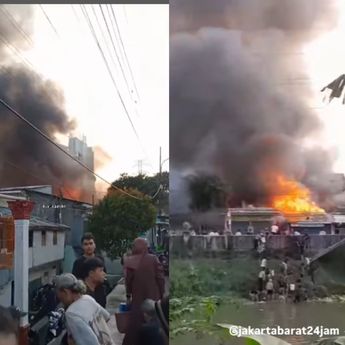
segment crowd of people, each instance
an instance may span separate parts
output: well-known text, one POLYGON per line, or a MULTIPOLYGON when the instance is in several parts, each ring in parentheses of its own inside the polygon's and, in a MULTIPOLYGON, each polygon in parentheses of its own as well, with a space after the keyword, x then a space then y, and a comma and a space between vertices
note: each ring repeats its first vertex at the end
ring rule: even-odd
MULTIPOLYGON (((86 233, 82 239, 83 255, 74 262, 72 273, 66 273, 56 277, 54 283, 57 298, 65 310, 64 317, 66 332, 60 345, 116 345, 113 338, 114 330, 110 329, 115 325, 109 322, 111 318, 115 318, 106 310, 107 296, 111 290, 106 278, 105 262, 103 257, 96 254, 96 244, 93 235, 86 233)), ((134 241, 132 250, 122 259, 128 310, 128 326, 125 331, 123 345, 166 345, 168 341, 168 299, 165 295, 165 278, 163 268, 157 257, 149 252, 149 248, 146 239, 139 238, 134 241)), ((9 308, 0 308, 0 345, 18 345, 19 320, 21 316, 13 317, 9 308)))
POLYGON ((278 272, 276 272, 270 267, 270 263, 266 256, 263 256, 260 261, 260 267, 258 275, 257 286, 249 294, 251 300, 256 302, 263 301, 279 300, 282 301, 291 301, 295 303, 301 302, 307 299, 305 290, 303 287, 303 281, 306 276, 311 274, 310 259, 306 257, 301 261, 298 267, 290 265, 289 259, 286 258, 282 260, 279 266, 278 272))

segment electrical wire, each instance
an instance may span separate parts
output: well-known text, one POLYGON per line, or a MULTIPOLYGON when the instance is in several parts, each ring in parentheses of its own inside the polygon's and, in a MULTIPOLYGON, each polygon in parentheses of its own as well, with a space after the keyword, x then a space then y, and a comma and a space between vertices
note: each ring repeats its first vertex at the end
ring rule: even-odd
POLYGON ((129 61, 123 42, 121 35, 121 33, 119 27, 114 10, 112 6, 110 4, 110 6, 113 16, 115 23, 122 47, 127 63, 128 68, 130 72, 134 87, 139 101, 140 101, 140 96, 137 88, 136 85, 134 77, 129 61))
MULTIPOLYGON (((42 183, 46 184, 46 181, 41 177, 39 177, 33 173, 26 168, 25 169, 6 159, 3 162, 17 169, 18 170, 22 171, 25 175, 30 176, 34 178, 42 183)), ((68 189, 65 188, 63 184, 59 183, 56 184, 60 187, 58 188, 65 190, 66 194, 73 200, 74 199, 72 195, 69 193, 68 189)))
MULTIPOLYGON (((110 48, 107 43, 107 39, 102 29, 102 26, 97 16, 96 10, 95 10, 94 6, 92 6, 92 10, 97 22, 99 28, 104 42, 106 46, 108 53, 115 68, 117 69, 117 64, 113 55, 110 48)), ((128 84, 127 87, 128 89, 128 84)))
POLYGON ((1 12, 5 15, 8 21, 20 32, 23 37, 28 43, 30 46, 34 46, 34 43, 31 38, 18 24, 16 20, 10 12, 6 9, 4 5, 2 6, 0 6, 0 8, 1 12))
POLYGON ((110 76, 119 97, 122 105, 125 111, 127 117, 136 136, 140 143, 140 139, 129 113, 122 97, 109 65, 104 53, 102 47, 101 47, 94 29, 89 16, 86 10, 85 5, 80 5, 82 9, 83 13, 88 24, 92 34, 98 47, 103 59, 108 71, 109 75, 110 76))
POLYGON ((0 97, 0 103, 6 108, 13 114, 28 125, 44 138, 61 151, 96 177, 98 178, 110 186, 126 195, 136 199, 141 200, 141 199, 123 190, 112 183, 111 183, 96 173, 86 165, 77 159, 72 155, 68 152, 64 150, 61 146, 56 143, 47 135, 29 121, 14 109, 7 103, 2 99, 0 97))
MULTIPOLYGON (((110 67, 103 50, 100 44, 98 39, 94 28, 87 11, 85 5, 80 5, 85 18, 95 41, 98 47, 104 62, 107 68, 109 76, 110 76, 119 98, 134 132, 141 147, 141 148, 146 156, 147 157, 149 157, 144 146, 143 145, 137 132, 133 122, 121 94, 110 67)), ((152 167, 151 163, 150 164, 152 167)))
POLYGON ((22 56, 19 50, 5 39, 1 34, 0 37, 0 41, 7 46, 6 47, 8 48, 14 52, 29 68, 34 70, 35 67, 33 65, 29 60, 22 56))
MULTIPOLYGON (((47 135, 29 121, 14 109, 10 105, 0 98, 0 103, 6 108, 14 115, 28 125, 44 138, 61 151, 89 172, 107 184, 111 187, 128 196, 135 199, 139 200, 143 200, 143 199, 135 196, 120 188, 113 183, 111 183, 96 173, 86 165, 77 159, 72 155, 68 152, 64 150, 61 146, 56 143, 47 135)), ((157 195, 161 188, 159 185, 159 190, 149 199, 153 199, 157 195)))
POLYGON ((51 27, 55 33, 58 38, 61 39, 61 38, 56 28, 50 19, 48 15, 41 4, 39 4, 39 6, 45 17, 49 23, 51 27))
POLYGON ((119 65, 123 75, 123 77, 127 86, 128 91, 131 97, 131 92, 129 84, 124 70, 120 59, 116 49, 114 41, 109 28, 108 23, 107 21, 101 4, 98 4, 102 14, 103 19, 105 23, 111 42, 112 46, 116 56, 119 63, 119 65))

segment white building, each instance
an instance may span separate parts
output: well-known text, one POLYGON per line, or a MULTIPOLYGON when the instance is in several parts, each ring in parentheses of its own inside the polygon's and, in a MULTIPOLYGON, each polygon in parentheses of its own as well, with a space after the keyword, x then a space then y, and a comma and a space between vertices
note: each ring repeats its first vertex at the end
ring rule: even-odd
MULTIPOLYGON (((54 276, 61 273, 64 256, 66 233, 69 229, 69 227, 33 217, 30 219, 29 232, 29 293, 31 293, 37 288, 47 283, 51 282, 54 276)), ((0 305, 8 306, 12 304, 14 284, 13 279, 13 274, 14 256, 22 254, 14 252, 14 226, 11 225, 10 217, 12 212, 6 206, 9 196, 0 197, 0 205, 2 217, 0 223, 0 305)))
POLYGON ((35 218, 31 218, 30 221, 29 244, 29 289, 31 293, 38 287, 47 283, 51 283, 53 278, 58 274, 62 273, 62 268, 64 257, 66 233, 69 229, 66 225, 52 223, 35 218))

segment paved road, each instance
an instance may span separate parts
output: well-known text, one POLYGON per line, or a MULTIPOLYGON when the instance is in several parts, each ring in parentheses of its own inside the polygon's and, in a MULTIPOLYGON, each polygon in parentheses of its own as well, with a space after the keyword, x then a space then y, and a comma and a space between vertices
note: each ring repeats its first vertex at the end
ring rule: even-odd
POLYGON ((113 338, 114 342, 115 340, 115 345, 121 345, 123 340, 124 335, 120 333, 119 332, 116 325, 115 314, 118 308, 120 303, 125 302, 126 302, 126 295, 125 286, 122 284, 118 284, 108 296, 107 299, 107 306, 106 308, 112 316, 111 320, 109 321, 109 325, 112 332, 113 338))

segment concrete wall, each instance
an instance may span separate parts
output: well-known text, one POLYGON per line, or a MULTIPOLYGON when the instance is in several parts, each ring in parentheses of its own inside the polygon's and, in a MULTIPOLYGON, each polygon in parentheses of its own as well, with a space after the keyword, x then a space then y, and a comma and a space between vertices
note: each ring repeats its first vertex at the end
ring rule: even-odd
POLYGON ((13 276, 13 271, 12 271, 5 269, 1 269, 0 272, 0 305, 4 306, 6 307, 11 305, 11 288, 13 276))
MULTIPOLYGON (((211 237, 207 236, 196 236, 179 235, 175 236, 171 236, 169 240, 170 250, 171 255, 176 256, 192 255, 195 256, 211 253, 230 253, 249 252, 254 250, 254 242, 255 236, 250 235, 232 236, 215 236, 211 237)), ((296 242, 298 240, 298 236, 275 235, 273 236, 269 236, 266 247, 268 251, 283 251, 287 253, 291 251, 294 253, 298 252, 298 248, 296 242)), ((336 243, 345 238, 345 235, 310 235, 310 245, 308 249, 310 253, 315 253, 336 243)))
POLYGON ((35 270, 30 271, 29 277, 29 281, 31 282, 35 280, 40 279, 42 283, 42 285, 52 282, 54 277, 58 274, 57 269, 57 265, 52 263, 50 266, 46 266, 35 270))
POLYGON ((29 268, 35 267, 52 262, 63 260, 64 256, 65 237, 65 233, 61 231, 57 231, 57 243, 55 246, 53 243, 53 231, 46 231, 46 245, 42 247, 42 231, 34 231, 33 238, 33 247, 29 249, 29 268))

